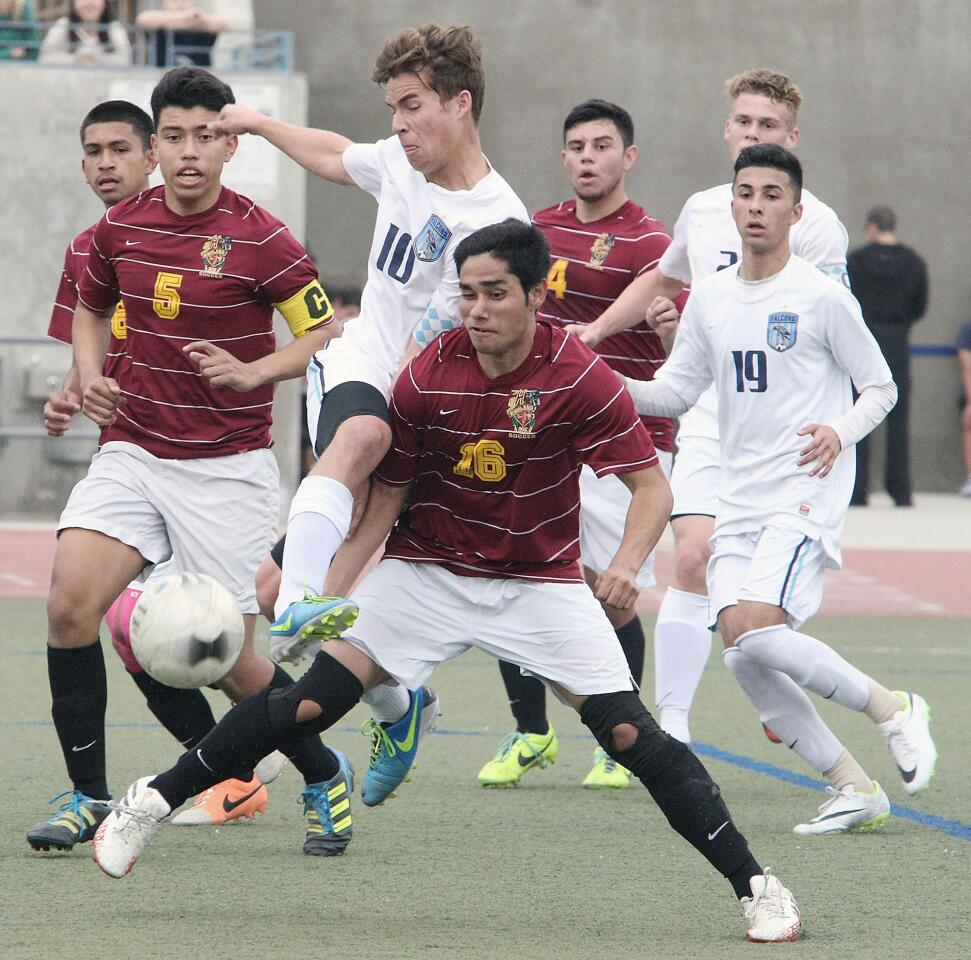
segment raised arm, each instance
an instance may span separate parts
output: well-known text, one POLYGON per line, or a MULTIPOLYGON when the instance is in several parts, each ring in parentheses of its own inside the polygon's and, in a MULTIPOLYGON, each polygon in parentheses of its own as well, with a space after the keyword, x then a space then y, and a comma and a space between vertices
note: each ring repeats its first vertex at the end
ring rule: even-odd
POLYGON ((258 111, 240 104, 231 104, 222 108, 218 119, 209 124, 210 129, 220 133, 231 134, 249 133, 263 137, 310 172, 331 182, 342 185, 355 185, 342 163, 343 152, 353 143, 349 139, 331 131, 300 127, 265 115, 258 111))
POLYGON ((647 310, 657 297, 665 297, 672 300, 680 294, 684 285, 679 281, 665 276, 659 268, 655 268, 632 281, 616 300, 603 312, 597 320, 583 328, 579 333, 580 338, 591 347, 595 347, 605 338, 620 331, 631 328, 644 320, 647 310))

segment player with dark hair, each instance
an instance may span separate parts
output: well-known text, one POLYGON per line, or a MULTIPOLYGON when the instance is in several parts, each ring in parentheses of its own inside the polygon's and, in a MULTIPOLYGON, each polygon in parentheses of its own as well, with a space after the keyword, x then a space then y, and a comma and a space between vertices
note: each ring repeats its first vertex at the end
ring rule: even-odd
MULTIPOLYGON (((62 513, 48 605, 48 661, 55 725, 72 782, 77 825, 74 843, 88 841, 108 810, 104 734, 106 678, 97 625, 120 590, 145 568, 172 557, 179 568, 211 574, 235 594, 243 610, 246 634, 242 654, 219 686, 234 701, 266 687, 290 684, 287 674, 254 652, 255 570, 273 538, 279 498, 278 468, 269 447, 273 383, 297 376, 331 334, 329 304, 306 252, 280 221, 221 184, 221 170, 236 150, 236 137, 214 133, 206 126, 233 97, 230 87, 199 68, 182 68, 166 73, 151 96, 157 153, 165 185, 136 194, 110 208, 94 231, 87 267, 80 279, 72 335, 84 414, 103 428, 102 447, 62 513), (122 297, 126 306, 126 347, 113 377, 102 372, 109 332, 103 317, 122 297), (272 324, 274 306, 284 315, 296 341, 276 350, 272 324)), ((334 823, 330 795, 350 788, 350 766, 313 736, 290 741, 284 750, 307 780, 304 801, 310 822, 304 851, 327 855, 342 852, 350 838, 350 814, 334 823)), ((244 773, 253 795, 261 788, 249 770, 244 773)), ((219 800, 231 805, 241 798, 227 794, 219 800)))
POLYGON ((615 372, 575 338, 535 317, 546 294, 549 247, 540 231, 513 219, 476 231, 456 247, 463 329, 451 330, 415 359, 393 386, 391 402, 392 447, 378 469, 358 535, 343 546, 330 573, 345 586, 390 532, 382 560, 354 594, 361 614, 346 636, 325 643, 307 674, 289 689, 251 697, 232 710, 194 752, 161 775, 139 778, 98 830, 94 853, 98 866, 111 877, 126 875, 181 797, 248 762, 247 756, 301 730, 326 730, 351 708, 365 690, 390 677, 412 690, 426 681, 437 665, 474 647, 505 658, 544 679, 562 700, 573 707, 606 750, 641 779, 672 825, 731 883, 745 910, 750 940, 794 940, 800 933, 799 911, 789 891, 754 859, 705 768, 688 748, 659 729, 633 690, 628 663, 608 620, 583 580, 579 562, 579 467, 586 461, 600 474, 617 473, 632 491, 627 527, 614 561, 596 582, 596 597, 619 608, 629 607, 638 594, 634 574, 664 528, 672 499, 651 442, 615 372))
POLYGON ((920 695, 889 690, 799 627, 819 609, 824 571, 841 567, 840 540, 854 479, 854 445, 886 416, 897 396, 888 367, 850 292, 791 251, 788 234, 801 217, 802 170, 796 156, 778 144, 760 144, 742 149, 734 165, 732 212, 742 243, 740 263, 705 279, 692 290, 671 356, 653 383, 628 380, 640 412, 680 416, 713 384, 717 392, 723 475, 708 572, 711 623, 723 634, 726 664, 774 734, 830 783, 829 796, 815 817, 794 827, 797 834, 814 835, 877 829, 891 815, 888 796, 828 728, 804 690, 865 715, 881 730, 909 795, 925 788, 934 774, 937 754, 929 729, 930 710, 920 695), (851 382, 861 394, 853 404, 851 382))
MULTIPOLYGON (((575 197, 534 214, 533 221, 550 243, 553 261, 549 274, 549 293, 537 316, 559 326, 575 325, 573 330, 591 324, 637 278, 654 269, 671 240, 664 226, 626 196, 626 175, 637 160, 632 117, 624 108, 604 100, 588 100, 571 109, 564 124, 561 159, 575 197)), ((545 687, 534 677, 524 676, 516 666, 500 661, 499 665, 516 724, 516 731, 502 740, 497 755, 478 772, 483 786, 506 787, 516 785, 527 770, 546 767, 558 756, 559 742, 547 716, 545 687)), ((597 476, 586 466, 581 473, 580 551, 586 579, 591 584, 607 568, 621 540, 630 494, 616 475, 597 476)), ((610 367, 624 374, 649 380, 667 355, 658 334, 643 323, 605 339, 595 348, 610 367)), ((633 607, 623 610, 604 607, 626 654, 635 683, 640 686, 645 654, 645 639, 641 622, 633 607)), ((627 788, 631 775, 599 747, 583 786, 593 789, 627 788)), ((643 418, 666 474, 670 474, 673 446, 673 427, 671 419, 643 418)), ((637 573, 640 590, 655 585, 653 553, 637 573)), ((680 295, 675 309, 682 307, 686 294, 680 295)))
MULTIPOLYGON (((290 507, 280 583, 270 637, 273 659, 296 662, 327 632, 338 632, 353 620, 354 608, 343 598, 320 596, 332 557, 350 531, 354 503, 365 499, 370 475, 387 451, 391 440, 387 406, 391 385, 406 357, 458 322, 458 279, 451 253, 458 242, 476 229, 512 216, 529 220, 524 205, 482 154, 478 125, 485 90, 480 44, 469 27, 431 25, 407 29, 386 42, 376 61, 371 78, 383 87, 394 136, 374 144, 355 143, 334 132, 296 127, 239 105, 224 108, 214 129, 235 134, 250 132, 266 138, 311 172, 335 184, 358 186, 375 196, 378 206, 360 315, 346 323, 342 336, 314 357, 308 373, 308 425, 318 459, 297 490, 290 507)), ((382 802, 408 770, 414 750, 391 752, 382 731, 395 735, 399 723, 403 740, 414 716, 425 711, 422 729, 435 722, 426 691, 406 691, 391 685, 369 693, 367 700, 378 723, 362 797, 368 806, 382 802)))

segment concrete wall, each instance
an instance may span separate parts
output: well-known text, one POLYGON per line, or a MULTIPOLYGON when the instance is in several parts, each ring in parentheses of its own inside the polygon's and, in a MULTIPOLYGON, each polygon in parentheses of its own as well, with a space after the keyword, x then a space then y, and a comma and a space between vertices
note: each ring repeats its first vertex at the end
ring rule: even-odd
MULTIPOLYGON (((3 202, 0 206, 0 235, 3 239, 0 273, 4 302, 0 320, 0 428, 37 429, 47 388, 58 384, 70 366, 70 349, 55 343, 4 345, 3 336, 45 335, 68 241, 103 215, 103 207, 84 182, 80 169, 79 126, 88 109, 104 99, 130 99, 148 109, 148 98, 160 72, 152 70, 76 70, 2 64, 0 70, 4 106, 0 116, 0 169, 3 173, 3 202)), ((55 440, 19 437, 0 441, 0 518, 56 517, 74 483, 83 475, 97 439, 93 424, 79 416, 68 437, 55 440)), ((285 221, 300 239, 305 235, 305 172, 261 141, 248 140, 226 170, 225 182, 256 200, 285 221)), ((225 76, 245 97, 254 99, 291 122, 306 123, 307 86, 302 76, 259 78, 225 76)), ((274 434, 286 494, 298 480, 298 445, 302 411, 299 384, 284 384, 276 393, 274 434)))
MULTIPOLYGON (((364 141, 388 135, 388 112, 368 74, 383 40, 405 26, 431 21, 471 23, 484 39, 488 84, 482 131, 485 152, 533 210, 564 197, 569 190, 558 166, 561 121, 570 107, 591 95, 616 100, 633 113, 641 155, 630 181, 630 195, 671 226, 684 200, 693 191, 729 179, 730 169, 721 133, 726 108, 722 80, 749 66, 772 66, 791 74, 805 94, 799 150, 810 188, 839 212, 856 246, 861 240, 864 211, 879 202, 896 207, 903 237, 927 258, 933 290, 928 317, 915 329, 917 343, 950 343, 960 319, 971 315, 971 276, 966 269, 971 171, 966 99, 971 86, 971 63, 965 44, 971 32, 971 7, 966 0, 730 0, 545 0, 452 0, 374 3, 277 1, 257 8, 257 25, 295 30, 298 67, 310 81, 309 122, 364 141)), ((913 457, 917 489, 952 490, 962 478, 956 403, 958 380, 954 359, 918 358, 914 362, 913 457)), ((373 200, 359 192, 312 180, 308 185, 308 238, 325 275, 362 277, 373 219, 373 200)))

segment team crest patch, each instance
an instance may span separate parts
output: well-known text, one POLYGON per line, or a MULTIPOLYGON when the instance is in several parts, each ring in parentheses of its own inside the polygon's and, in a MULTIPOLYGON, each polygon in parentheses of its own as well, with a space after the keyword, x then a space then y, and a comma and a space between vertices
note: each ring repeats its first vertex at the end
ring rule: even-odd
POLYGON ((207 239, 203 245, 201 255, 204 267, 200 272, 200 276, 211 278, 219 278, 233 243, 232 238, 216 234, 207 239))
POLYGON ((767 342, 770 347, 777 352, 785 352, 795 345, 797 338, 797 332, 798 314, 787 312, 778 312, 769 315, 767 327, 767 342))
POLYGON ((418 259, 424 262, 435 262, 440 258, 452 236, 452 232, 446 225, 443 220, 436 215, 433 214, 414 240, 414 251, 418 259))
POLYGON ((590 260, 588 266, 596 270, 602 270, 606 259, 616 241, 616 236, 604 233, 597 236, 590 250, 590 260))
POLYGON ((540 391, 533 389, 519 389, 511 392, 508 403, 507 410, 513 425, 512 436, 531 437, 535 435, 536 414, 540 401, 540 391))

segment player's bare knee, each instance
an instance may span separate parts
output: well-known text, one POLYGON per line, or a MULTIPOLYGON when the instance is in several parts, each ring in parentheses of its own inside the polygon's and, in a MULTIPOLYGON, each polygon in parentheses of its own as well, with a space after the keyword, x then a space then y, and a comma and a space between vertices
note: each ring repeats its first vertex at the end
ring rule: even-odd
POLYGON ((707 592, 707 583, 706 578, 707 568, 711 553, 706 543, 688 539, 679 541, 675 558, 674 582, 677 589, 704 596, 707 592))
POLYGON ((86 646, 98 638, 100 620, 105 611, 99 610, 90 597, 67 589, 53 587, 49 595, 47 604, 48 624, 48 644, 54 647, 71 647, 86 646))
POLYGON ((300 700, 296 713, 296 720, 297 724, 311 722, 321 716, 322 710, 320 704, 308 699, 300 700))
POLYGON ((612 728, 610 742, 613 749, 619 751, 626 751, 631 749, 634 745, 640 732, 637 726, 631 723, 619 723, 612 728))

